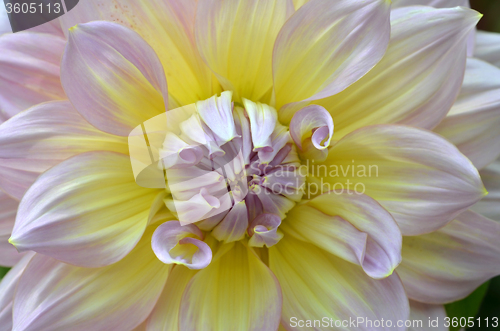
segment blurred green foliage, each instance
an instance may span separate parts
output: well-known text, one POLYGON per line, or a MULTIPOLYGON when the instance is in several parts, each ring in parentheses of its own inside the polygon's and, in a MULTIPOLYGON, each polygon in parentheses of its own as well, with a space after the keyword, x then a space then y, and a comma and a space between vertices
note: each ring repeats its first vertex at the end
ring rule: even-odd
MULTIPOLYGON (((461 318, 465 318, 466 321, 470 317, 475 317, 477 314, 480 308, 484 298, 487 292, 490 282, 486 282, 477 289, 470 295, 466 298, 462 300, 449 304, 445 306, 447 314, 451 318, 457 318, 458 321, 461 318)), ((460 329, 460 325, 456 327, 450 327, 450 331, 456 331, 460 329)))
POLYGON ((3 267, 0 266, 0 279, 2 279, 9 270, 9 268, 3 267))

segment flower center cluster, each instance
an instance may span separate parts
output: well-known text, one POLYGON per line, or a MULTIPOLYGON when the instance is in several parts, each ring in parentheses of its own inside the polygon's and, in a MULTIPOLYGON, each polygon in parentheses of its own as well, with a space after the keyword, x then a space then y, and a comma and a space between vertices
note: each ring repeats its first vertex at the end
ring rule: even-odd
POLYGON ((191 224, 204 231, 209 231, 218 240, 228 242, 249 238, 249 244, 258 247, 275 245, 282 236, 278 228, 286 214, 302 196, 300 189, 304 182, 304 178, 297 170, 301 163, 287 127, 281 125, 277 120, 276 110, 268 105, 243 100, 243 106, 235 106, 231 99, 231 92, 223 92, 220 97, 215 96, 207 100, 166 112, 168 130, 159 153, 160 157, 160 167, 164 170, 169 198, 165 200, 167 206, 178 218, 182 226, 191 224))

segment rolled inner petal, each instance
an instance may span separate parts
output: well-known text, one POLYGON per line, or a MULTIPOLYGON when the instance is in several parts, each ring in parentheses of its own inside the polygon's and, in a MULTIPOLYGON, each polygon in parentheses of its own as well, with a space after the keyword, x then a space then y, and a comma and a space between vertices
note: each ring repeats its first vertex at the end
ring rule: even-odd
POLYGON ((297 144, 300 153, 303 158, 310 159, 315 159, 323 161, 328 156, 328 150, 334 131, 334 125, 332 117, 328 111, 321 106, 314 105, 310 105, 298 111, 293 117, 290 124, 290 133, 294 142, 297 144))
POLYGON ((266 213, 264 213, 255 218, 252 222, 248 230, 248 232, 251 237, 249 241, 249 245, 255 247, 261 247, 265 246, 270 247, 276 244, 280 241, 283 236, 282 232, 277 229, 281 223, 281 219, 278 215, 266 213))
POLYGON ((202 241, 204 236, 200 229, 196 226, 192 224, 182 225, 177 221, 168 221, 159 226, 155 231, 152 238, 152 248, 158 259, 167 264, 177 264, 184 265, 190 269, 202 269, 210 264, 212 257, 212 252, 210 248, 206 243, 202 241))

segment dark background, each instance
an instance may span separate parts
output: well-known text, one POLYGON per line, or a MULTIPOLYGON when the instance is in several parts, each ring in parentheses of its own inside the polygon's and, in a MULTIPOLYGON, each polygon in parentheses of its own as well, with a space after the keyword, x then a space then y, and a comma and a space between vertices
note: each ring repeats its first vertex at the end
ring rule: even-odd
MULTIPOLYGON (((500 0, 470 0, 471 7, 484 15, 478 24, 478 29, 500 33, 500 0)), ((483 319, 489 317, 490 319, 494 317, 500 318, 500 277, 496 277, 490 282, 485 296, 477 316, 483 319)), ((483 326, 482 328, 475 327, 468 330, 500 330, 500 326, 496 328, 491 327, 487 328, 483 326)))

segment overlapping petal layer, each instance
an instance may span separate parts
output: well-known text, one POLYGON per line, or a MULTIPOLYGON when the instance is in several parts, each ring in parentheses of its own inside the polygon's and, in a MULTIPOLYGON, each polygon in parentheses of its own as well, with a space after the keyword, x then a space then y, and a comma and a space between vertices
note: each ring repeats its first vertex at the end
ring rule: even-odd
MULTIPOLYGON (((313 166, 314 176, 321 177, 321 185, 328 184, 335 189, 340 189, 336 184, 349 188, 347 180, 357 190, 373 198, 392 214, 404 235, 416 235, 437 230, 476 202, 486 194, 478 173, 468 159, 459 152, 457 148, 436 134, 415 128, 397 125, 377 125, 359 129, 343 138, 330 149, 328 157, 324 163, 326 170, 315 165, 313 166)), ((318 177, 310 180, 319 181, 318 177)))
POLYGON ((64 89, 72 103, 82 116, 99 129, 110 133, 127 136, 134 127, 166 110, 168 98, 167 85, 162 65, 153 49, 135 32, 119 24, 99 21, 79 25, 70 29, 69 40, 65 50, 61 66, 61 79, 64 89))
POLYGON ((66 98, 61 86, 59 75, 61 57, 63 53, 65 42, 64 38, 48 34, 28 32, 14 33, 0 36, 0 123, 8 119, 23 110, 42 102, 66 98))
POLYGON ((111 264, 121 259, 130 252, 142 236, 148 222, 150 207, 158 191, 139 187, 134 180, 129 157, 123 154, 107 152, 88 152, 73 157, 48 170, 29 188, 20 204, 16 222, 10 241, 20 251, 33 250, 71 264, 88 267, 97 267, 111 264))
POLYGON ((196 0, 126 0, 114 1, 88 0, 79 3, 77 7, 60 18, 64 31, 78 23, 85 23, 96 20, 104 20, 122 24, 138 32, 156 52, 163 66, 170 85, 169 90, 169 109, 174 108, 208 98, 218 91, 218 83, 212 83, 213 79, 210 71, 203 62, 197 51, 194 38, 194 24, 196 9, 196 0))
MULTIPOLYGON (((308 243, 297 240, 286 233, 284 238, 269 250, 269 262, 271 270, 275 273, 283 291, 283 300, 282 323, 287 330, 307 330, 311 328, 292 327, 290 323, 292 317, 304 320, 320 320, 324 317, 342 321, 354 316, 373 320, 382 318, 393 321, 393 327, 386 330, 404 330, 404 327, 396 327, 397 320, 407 320, 409 313, 408 301, 398 276, 394 274, 383 280, 375 280, 367 276, 360 267, 338 258, 308 243)), ((358 324, 356 330, 383 330, 387 328, 358 324)))
POLYGON ((311 243, 352 263, 360 265, 368 275, 374 278, 384 278, 390 275, 401 261, 401 254, 402 236, 397 224, 391 215, 373 199, 365 195, 358 195, 352 191, 338 192, 333 191, 319 196, 306 203, 297 206, 289 212, 286 219, 281 227, 287 234, 311 243))
POLYGON ((277 37, 273 53, 273 66, 274 88, 276 96, 276 107, 280 112, 280 120, 285 123, 289 123, 295 111, 301 108, 302 103, 286 105, 290 103, 324 98, 340 92, 366 74, 382 57, 388 44, 390 32, 389 18, 390 2, 383 0, 354 1, 342 0, 332 2, 328 0, 312 0, 300 8, 285 24, 277 37))
POLYGON ((0 266, 13 266, 22 258, 23 254, 18 253, 14 247, 8 242, 10 236, 13 228, 16 216, 16 212, 18 207, 18 201, 13 199, 2 191, 0 191, 0 266))
POLYGON ((480 169, 492 162, 500 156, 500 112, 500 69, 490 64, 474 58, 468 58, 464 81, 458 98, 447 116, 434 130, 458 147, 458 149, 470 159, 476 168, 480 169))
POLYGON ((147 322, 147 331, 179 331, 179 312, 182 296, 187 285, 190 281, 197 271, 189 269, 183 266, 175 266, 169 274, 167 282, 159 299, 147 322))
POLYGON ((481 170, 480 173, 482 179, 485 184, 485 187, 489 194, 486 196, 473 206, 471 208, 472 210, 477 212, 493 220, 500 221, 500 160, 497 160, 486 168, 481 170))
POLYGON ((0 283, 0 331, 12 331, 12 312, 13 302, 18 282, 27 265, 35 253, 30 252, 23 257, 3 278, 0 283))
POLYGON ((276 37, 282 26, 294 11, 292 0, 246 0, 226 1, 198 0, 195 32, 197 45, 200 53, 207 64, 216 75, 223 88, 234 92, 237 102, 244 98, 258 101, 272 89, 272 53, 276 37))
POLYGON ((0 180, 0 187, 15 198, 21 199, 25 192, 33 183, 39 175, 51 167, 72 156, 81 153, 94 150, 104 150, 128 153, 128 147, 126 138, 105 133, 90 125, 72 106, 68 101, 56 101, 38 105, 19 114, 0 126, 0 180))
POLYGON ((466 211, 444 227, 433 233, 412 237, 404 237, 402 254, 403 260, 397 271, 402 280, 409 298, 418 301, 437 304, 446 303, 461 299, 469 294, 477 287, 490 278, 500 273, 500 244, 498 238, 500 234, 500 223, 486 218, 471 211, 466 211))
POLYGON ((449 328, 445 326, 445 319, 447 316, 445 309, 443 305, 436 305, 421 303, 416 301, 410 300, 410 320, 413 325, 406 330, 409 331, 449 331, 449 328), (437 319, 438 323, 431 326, 429 325, 430 321, 434 321, 437 319))
POLYGON ((282 304, 282 298, 280 286, 276 278, 264 263, 251 251, 242 244, 238 242, 223 255, 219 259, 215 259, 208 267, 198 272, 190 281, 186 288, 182 298, 179 315, 179 330, 204 330, 231 331, 236 330, 240 331, 247 330, 274 330, 278 328, 282 304))
POLYGON ((483 31, 478 31, 476 38, 476 46, 474 56, 478 58, 493 64, 500 68, 500 33, 496 33, 483 31))
POLYGON ((68 265, 46 256, 37 254, 28 265, 19 282, 13 312, 14 330, 93 330, 97 331, 114 330, 130 330, 145 320, 154 307, 167 279, 170 267, 157 259, 151 248, 151 237, 154 227, 147 232, 132 252, 119 262, 103 268, 84 268, 68 265))
POLYGON ((428 7, 409 7, 391 11, 391 38, 388 49, 381 61, 361 79, 337 95, 316 102, 331 113, 335 124, 335 132, 334 139, 339 139, 354 130, 368 125, 387 123, 401 123, 431 129, 443 119, 453 104, 460 90, 465 68, 467 36, 481 17, 478 13, 467 8, 435 9, 428 7))

